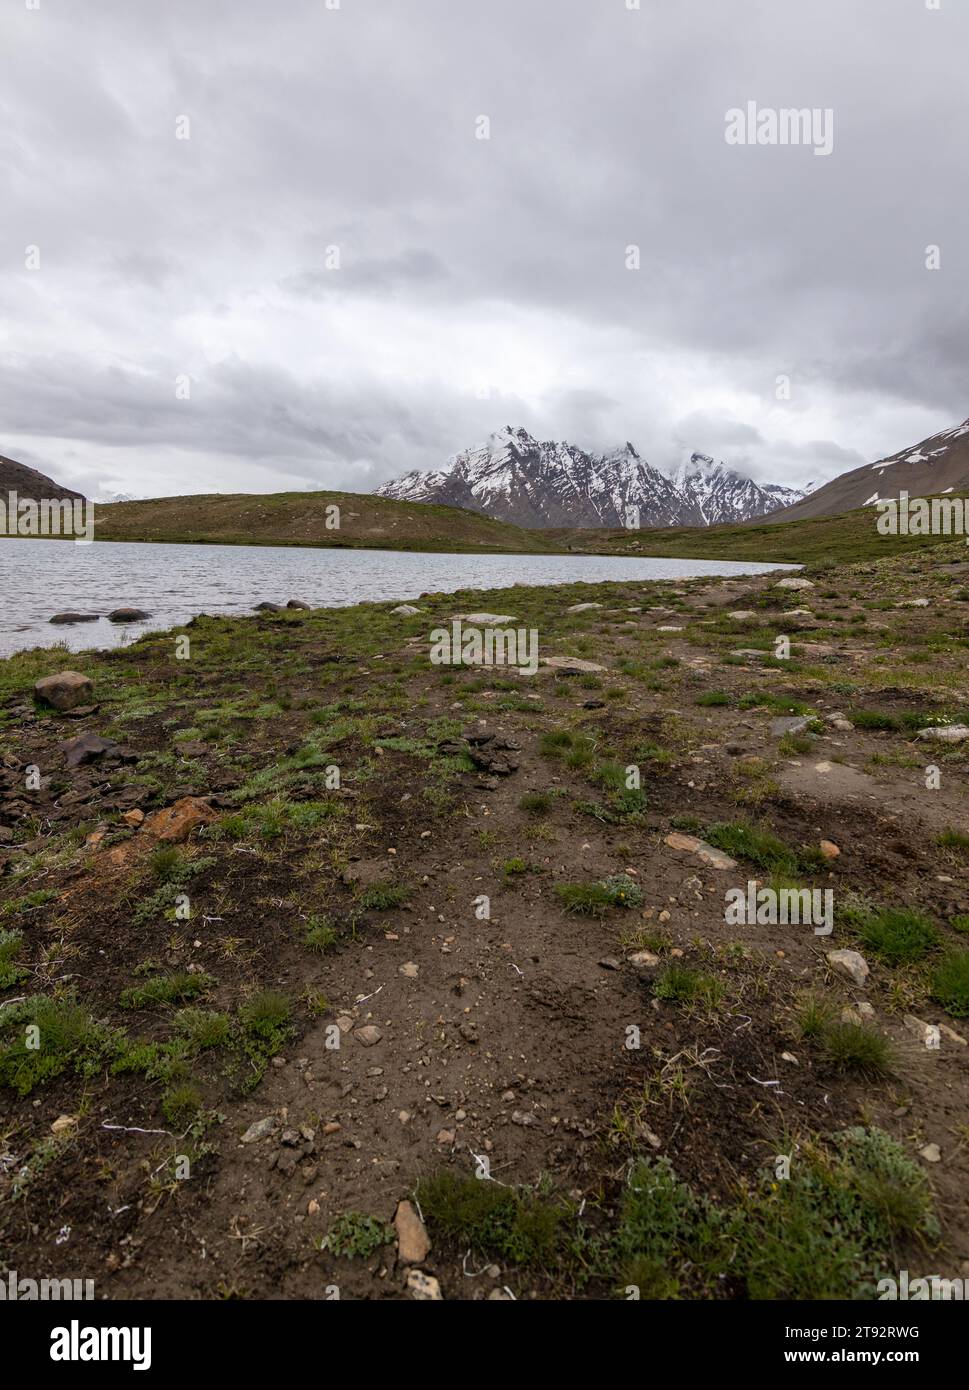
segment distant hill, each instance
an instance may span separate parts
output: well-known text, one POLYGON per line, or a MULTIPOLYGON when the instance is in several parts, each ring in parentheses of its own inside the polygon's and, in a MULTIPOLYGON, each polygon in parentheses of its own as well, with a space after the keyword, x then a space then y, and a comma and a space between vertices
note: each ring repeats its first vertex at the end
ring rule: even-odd
POLYGON ((412 504, 369 495, 341 492, 315 491, 271 494, 205 494, 103 504, 95 508, 95 535, 97 540, 190 543, 251 544, 442 551, 547 552, 552 549, 543 536, 473 512, 445 506, 412 504), (328 508, 339 508, 340 528, 327 527, 328 508))
POLYGON ((881 536, 876 529, 877 514, 874 508, 860 508, 834 515, 795 519, 791 506, 779 518, 772 514, 751 522, 705 527, 668 527, 638 530, 563 528, 543 533, 558 548, 615 555, 796 563, 817 566, 872 560, 931 547, 940 547, 939 563, 961 564, 969 561, 969 549, 963 536, 881 536))
POLYGON ((878 500, 897 499, 903 489, 913 498, 969 491, 969 419, 962 424, 943 431, 887 457, 845 473, 813 491, 810 495, 770 515, 772 523, 835 515, 858 507, 873 506, 878 500))
POLYGON ((38 471, 9 458, 0 456, 0 499, 5 500, 9 492, 16 492, 19 498, 38 500, 44 499, 55 500, 82 499, 82 494, 65 487, 38 471))

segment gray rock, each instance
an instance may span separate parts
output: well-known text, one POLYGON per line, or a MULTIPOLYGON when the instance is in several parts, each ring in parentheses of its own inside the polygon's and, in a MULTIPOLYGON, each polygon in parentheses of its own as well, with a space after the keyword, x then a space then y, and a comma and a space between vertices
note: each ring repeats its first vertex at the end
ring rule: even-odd
POLYGON ((455 614, 453 618, 478 626, 489 626, 499 624, 504 624, 518 621, 514 615, 503 615, 486 612, 455 614))
POLYGON ((67 711, 89 701, 93 693, 93 684, 90 678, 76 671, 63 671, 42 678, 36 682, 33 689, 35 697, 61 711, 67 711))
POLYGON ((800 733, 809 727, 811 721, 810 717, 785 716, 773 719, 770 726, 771 736, 780 737, 787 735, 800 733))
POLYGON ((117 623, 122 623, 148 620, 152 615, 147 611, 131 607, 121 607, 114 610, 108 615, 109 621, 117 623))
POLYGON ((594 662, 573 657, 555 656, 553 657, 541 657, 541 664, 552 669, 560 670, 565 674, 573 674, 596 673, 604 672, 607 668, 594 662))
POLYGON ((289 599, 286 605, 286 608, 292 610, 302 610, 311 611, 311 605, 304 601, 297 599, 289 599))
POLYGON ((864 987, 870 973, 869 965, 861 954, 852 950, 841 949, 826 953, 826 958, 830 965, 837 971, 848 978, 859 987, 864 987))
POLYGON ((271 1136, 279 1127, 279 1121, 273 1116, 267 1116, 260 1120, 253 1122, 244 1133, 240 1142, 244 1144, 250 1144, 271 1136))
POLYGON ((948 725, 950 726, 927 727, 918 731, 918 738, 945 743, 960 743, 969 737, 969 727, 961 725, 948 725))
POLYGON ((59 745, 65 755, 66 763, 69 768, 77 767, 84 763, 91 762, 107 754, 115 752, 120 746, 113 741, 89 732, 85 732, 59 745))

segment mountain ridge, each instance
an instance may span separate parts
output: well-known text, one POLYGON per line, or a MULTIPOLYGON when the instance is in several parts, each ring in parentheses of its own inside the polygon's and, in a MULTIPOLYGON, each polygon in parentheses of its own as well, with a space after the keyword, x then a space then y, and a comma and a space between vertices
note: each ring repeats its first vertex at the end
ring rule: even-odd
POLYGON ((526 528, 703 526, 751 519, 800 499, 804 493, 775 484, 764 486, 696 451, 670 475, 644 460, 630 441, 597 455, 565 441, 539 441, 522 428, 506 425, 481 444, 450 456, 442 467, 429 471, 413 470, 376 488, 375 495, 396 500, 451 505, 474 511, 526 528))
POLYGON ((861 507, 872 506, 880 500, 897 499, 901 491, 906 491, 911 498, 969 491, 969 418, 960 424, 937 432, 918 443, 844 473, 769 517, 770 522, 807 519, 836 515, 861 507))

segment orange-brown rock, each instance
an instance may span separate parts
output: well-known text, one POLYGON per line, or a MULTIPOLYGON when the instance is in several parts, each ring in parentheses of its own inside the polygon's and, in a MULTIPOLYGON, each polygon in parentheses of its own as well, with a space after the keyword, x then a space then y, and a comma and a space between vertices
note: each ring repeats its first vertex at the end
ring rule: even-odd
POLYGON ((211 824, 219 819, 219 814, 204 799, 197 797, 184 797, 171 805, 147 817, 142 826, 141 835, 157 841, 171 843, 184 841, 198 828, 211 824))

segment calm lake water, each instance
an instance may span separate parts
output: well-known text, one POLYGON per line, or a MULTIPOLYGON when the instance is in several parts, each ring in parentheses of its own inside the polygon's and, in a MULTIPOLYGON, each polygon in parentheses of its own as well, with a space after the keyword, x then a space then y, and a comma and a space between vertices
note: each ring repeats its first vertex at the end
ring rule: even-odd
POLYGON ((0 539, 0 657, 25 648, 63 644, 70 650, 118 646, 148 630, 175 627, 199 613, 234 615, 251 613, 256 602, 282 602, 298 597, 314 606, 345 606, 368 600, 407 600, 427 591, 583 582, 678 579, 711 575, 750 575, 799 566, 695 560, 614 558, 593 556, 478 555, 356 550, 124 543, 75 544, 71 542, 0 539), (121 606, 141 608, 153 614, 151 620, 120 628, 102 616, 121 606), (63 610, 101 614, 99 621, 71 627, 49 625, 50 616, 63 610))

